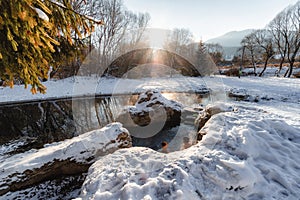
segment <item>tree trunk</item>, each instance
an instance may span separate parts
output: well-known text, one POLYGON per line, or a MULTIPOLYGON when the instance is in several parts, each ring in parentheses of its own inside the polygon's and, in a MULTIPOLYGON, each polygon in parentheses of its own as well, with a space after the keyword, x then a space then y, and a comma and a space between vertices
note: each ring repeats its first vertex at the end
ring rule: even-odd
POLYGON ((280 73, 282 69, 284 61, 284 58, 282 58, 280 62, 279 67, 277 74, 277 76, 280 76, 280 73))
POLYGON ((253 67, 254 71, 254 75, 257 76, 256 69, 257 71, 256 63, 254 58, 254 54, 255 53, 251 52, 251 60, 253 67))
POLYGON ((293 64, 295 63, 291 63, 289 68, 286 73, 287 77, 290 78, 292 74, 293 68, 293 64))
POLYGON ((268 57, 265 61, 263 70, 260 72, 259 77, 261 77, 265 71, 266 70, 269 58, 268 57))
POLYGON ((289 61, 289 67, 286 72, 285 71, 284 77, 290 77, 292 73, 293 67, 295 60, 295 56, 292 56, 291 60, 290 58, 289 61))

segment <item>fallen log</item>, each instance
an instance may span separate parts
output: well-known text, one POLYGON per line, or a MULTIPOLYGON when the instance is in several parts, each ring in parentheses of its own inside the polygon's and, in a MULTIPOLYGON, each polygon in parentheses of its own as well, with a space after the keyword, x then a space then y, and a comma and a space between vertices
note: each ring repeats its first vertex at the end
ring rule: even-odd
POLYGON ((59 177, 67 175, 75 175, 87 172, 90 165, 96 161, 98 157, 106 155, 115 151, 121 148, 127 148, 132 146, 131 138, 127 130, 119 123, 112 123, 101 129, 96 130, 83 134, 71 139, 47 145, 43 148, 38 150, 31 150, 27 152, 9 157, 4 162, 0 163, 0 196, 10 192, 21 190, 47 180, 52 180, 59 177))

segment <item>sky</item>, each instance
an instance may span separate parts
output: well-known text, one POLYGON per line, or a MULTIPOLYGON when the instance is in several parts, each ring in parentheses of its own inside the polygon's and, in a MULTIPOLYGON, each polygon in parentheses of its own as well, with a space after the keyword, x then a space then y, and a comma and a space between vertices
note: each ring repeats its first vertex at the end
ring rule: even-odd
POLYGON ((201 40, 205 41, 209 39, 217 37, 231 31, 238 31, 248 29, 256 29, 263 28, 281 11, 288 6, 296 3, 299 0, 123 0, 126 7, 135 12, 147 12, 150 14, 151 18, 149 27, 154 28, 170 29, 177 28, 185 28, 190 30, 194 34, 194 38, 196 41, 201 40))

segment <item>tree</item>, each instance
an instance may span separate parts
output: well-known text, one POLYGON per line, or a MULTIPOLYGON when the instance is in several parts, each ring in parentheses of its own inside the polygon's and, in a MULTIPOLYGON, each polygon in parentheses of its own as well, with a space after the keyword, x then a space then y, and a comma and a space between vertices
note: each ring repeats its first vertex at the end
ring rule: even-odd
POLYGON ((277 53, 280 55, 280 61, 279 68, 277 74, 278 76, 282 70, 283 64, 287 55, 287 43, 285 39, 286 38, 285 36, 288 32, 288 25, 287 27, 288 17, 287 13, 288 11, 288 7, 281 12, 269 23, 267 27, 274 41, 276 52, 277 53))
POLYGON ((288 7, 281 12, 270 22, 268 27, 273 36, 276 46, 276 51, 280 54, 281 58, 281 64, 279 70, 280 71, 282 67, 282 64, 286 58, 289 64, 289 67, 284 76, 289 78, 292 74, 295 61, 300 49, 300 2, 298 2, 294 5, 288 7))
POLYGON ((286 72, 284 76, 290 77, 292 74, 294 64, 296 60, 296 55, 297 57, 300 47, 300 2, 298 1, 295 5, 289 8, 288 9, 286 13, 288 21, 287 22, 287 26, 288 28, 284 33, 285 42, 287 43, 287 57, 289 64, 289 68, 286 72))
POLYGON ((171 51, 172 51, 182 56, 187 57, 189 56, 189 46, 193 41, 193 35, 188 29, 180 28, 174 28, 170 33, 163 47, 168 50, 171 51))
POLYGON ((218 70, 214 62, 211 57, 208 53, 206 44, 205 44, 201 39, 197 45, 196 50, 194 57, 194 63, 196 67, 202 76, 207 75, 209 75, 217 71, 218 70))
POLYGON ((273 47, 273 43, 272 38, 268 31, 265 29, 261 29, 263 30, 257 30, 253 32, 253 36, 255 41, 257 45, 260 49, 262 56, 263 61, 264 59, 264 67, 262 71, 260 72, 259 76, 262 76, 267 67, 268 62, 271 57, 275 54, 273 47))
POLYGON ((1 40, 0 47, 0 75, 3 80, 13 88, 14 80, 18 79, 22 81, 26 86, 31 85, 31 93, 39 92, 43 93, 47 90, 42 84, 40 80, 46 78, 50 66, 56 67, 61 61, 59 56, 54 56, 54 54, 65 50, 59 47, 63 40, 65 44, 74 45, 74 36, 81 38, 85 35, 89 34, 92 29, 94 20, 75 11, 72 6, 72 0, 55 1, 51 0, 0 0, 0 36, 1 40))
POLYGON ((123 54, 127 52, 138 48, 142 48, 149 47, 149 42, 146 40, 148 39, 145 33, 146 28, 148 25, 150 19, 150 15, 147 13, 137 13, 137 14, 130 11, 126 11, 127 20, 130 22, 126 28, 126 33, 122 39, 121 43, 119 43, 118 47, 116 52, 118 56, 123 54))
POLYGON ((256 70, 257 70, 256 63, 256 58, 257 52, 256 50, 257 48, 254 35, 253 33, 250 33, 243 38, 241 42, 242 49, 240 50, 244 51, 242 53, 242 60, 244 60, 245 53, 246 50, 248 54, 250 54, 251 59, 251 64, 252 64, 255 76, 257 75, 256 70))
POLYGON ((223 48, 220 44, 216 43, 206 43, 205 46, 207 47, 206 49, 209 54, 213 60, 217 65, 221 63, 223 59, 223 48))
MULTIPOLYGON (((97 66, 100 66, 100 68, 106 68, 111 61, 125 51, 132 48, 141 41, 142 36, 147 26, 150 19, 149 14, 145 13, 140 13, 136 14, 126 9, 122 1, 120 0, 91 0, 84 10, 84 14, 97 18, 102 19, 105 25, 103 26, 96 27, 95 32, 91 35, 92 37, 90 41, 92 46, 96 49, 93 50, 97 51, 97 66)), ((85 70, 89 73, 94 73, 98 74, 99 70, 99 67, 95 68, 90 68, 85 70)))

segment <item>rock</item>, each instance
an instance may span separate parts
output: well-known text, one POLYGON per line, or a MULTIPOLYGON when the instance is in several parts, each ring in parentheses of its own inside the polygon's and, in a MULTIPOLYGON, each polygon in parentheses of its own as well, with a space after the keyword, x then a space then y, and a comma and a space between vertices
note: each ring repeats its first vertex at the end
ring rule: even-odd
POLYGON ((239 69, 237 68, 231 68, 233 69, 229 69, 222 72, 222 74, 226 75, 227 76, 239 76, 239 69))
POLYGON ((221 103, 219 103, 212 105, 210 104, 206 106, 206 107, 202 113, 200 113, 196 119, 194 124, 198 131, 198 140, 201 140, 203 136, 203 135, 207 134, 205 132, 201 131, 201 129, 212 116, 222 112, 228 112, 233 110, 233 108, 225 104, 221 103))
POLYGON ((240 88, 231 88, 228 93, 228 97, 233 98, 236 100, 246 100, 248 99, 250 95, 248 94, 246 89, 240 88))
POLYGON ((197 129, 199 131, 211 117, 211 115, 210 115, 206 112, 202 112, 204 113, 199 114, 195 121, 195 126, 197 129))
POLYGON ((185 124, 192 125, 194 125, 195 118, 198 116, 199 112, 199 111, 196 110, 199 108, 194 109, 186 107, 186 109, 185 107, 182 111, 181 117, 181 121, 185 124))
POLYGON ((72 108, 72 100, 53 101, 35 101, 28 103, 28 102, 16 104, 9 104, 0 106, 0 144, 8 142, 14 139, 17 139, 24 136, 31 137, 36 137, 38 142, 32 145, 36 148, 40 148, 46 143, 61 141, 65 139, 68 139, 74 136, 76 132, 76 127, 73 121, 72 108))
POLYGON ((300 71, 293 73, 293 76, 296 78, 300 78, 300 71))
POLYGON ((132 106, 125 110, 117 117, 116 121, 121 122, 126 129, 128 129, 133 139, 133 145, 144 146, 150 147, 158 141, 164 141, 164 138, 168 137, 164 131, 180 125, 181 119, 181 113, 182 105, 174 101, 169 100, 164 97, 157 91, 153 91, 149 90, 144 93, 140 94, 138 99, 134 106, 132 106))
POLYGON ((1 173, 0 176, 0 196, 10 192, 21 190, 37 184, 44 181, 53 179, 64 176, 81 174, 87 172, 89 167, 99 156, 103 156, 111 153, 121 148, 126 148, 132 146, 131 138, 127 130, 119 123, 112 123, 100 129, 89 132, 65 141, 47 145, 43 148, 38 150, 31 150, 24 153, 15 155, 8 158, 0 164, 1 173))
POLYGON ((271 100, 273 99, 266 96, 260 98, 258 95, 256 96, 249 95, 246 89, 239 88, 231 88, 229 92, 228 93, 228 97, 229 97, 237 101, 242 101, 255 102, 259 102, 261 98, 261 100, 271 100))

